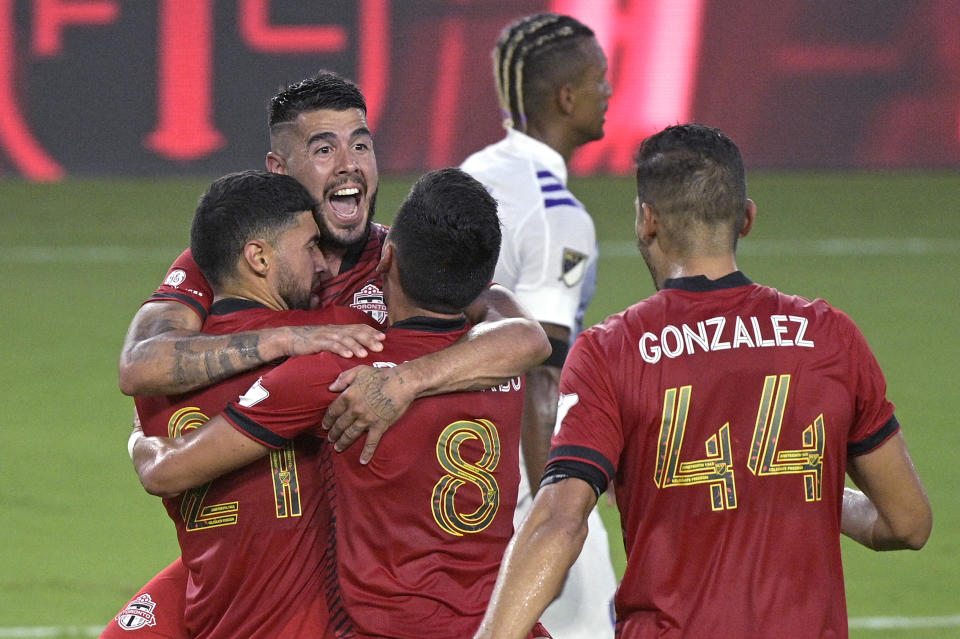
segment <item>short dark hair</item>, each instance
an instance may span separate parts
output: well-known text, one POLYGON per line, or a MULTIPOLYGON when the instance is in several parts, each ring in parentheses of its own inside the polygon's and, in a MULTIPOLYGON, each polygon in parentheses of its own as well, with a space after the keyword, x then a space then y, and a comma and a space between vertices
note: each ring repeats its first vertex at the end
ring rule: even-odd
POLYGON ((259 238, 271 243, 286 229, 295 225, 300 213, 309 211, 316 215, 317 206, 313 197, 297 180, 287 175, 255 170, 250 170, 226 175, 214 181, 200 199, 192 222, 190 246, 193 257, 204 276, 215 290, 237 274, 237 262, 247 241, 259 238))
POLYGON ((528 114, 539 111, 548 93, 557 82, 580 77, 586 68, 586 59, 580 46, 584 39, 594 37, 594 31, 571 16, 549 13, 542 13, 519 19, 503 29, 493 51, 494 77, 503 115, 519 128, 525 131, 528 114))
POLYGON ((300 113, 325 109, 340 111, 355 108, 366 114, 367 109, 365 99, 356 84, 334 72, 322 69, 315 75, 281 89, 270 101, 268 109, 268 125, 272 130, 275 125, 294 121, 300 113))
POLYGON ((482 184, 460 169, 447 168, 427 173, 417 180, 401 205, 389 233, 389 241, 395 245, 397 265, 401 286, 408 297, 424 309, 440 313, 458 313, 470 304, 491 282, 500 250, 501 234, 496 201, 482 184))
POLYGON ((683 124, 668 127, 643 141, 637 155, 637 191, 640 202, 649 204, 664 217, 665 222, 679 232, 677 239, 682 239, 682 231, 693 223, 712 225, 732 224, 734 246, 744 220, 747 199, 745 173, 742 157, 735 143, 720 130, 699 124, 683 124))

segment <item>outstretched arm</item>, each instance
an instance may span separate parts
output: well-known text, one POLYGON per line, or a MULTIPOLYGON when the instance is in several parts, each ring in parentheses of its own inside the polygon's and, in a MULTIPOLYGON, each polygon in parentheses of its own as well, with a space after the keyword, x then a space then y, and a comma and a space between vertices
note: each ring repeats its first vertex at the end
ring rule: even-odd
POLYGON ((479 390, 492 387, 514 377, 525 374, 531 367, 545 360, 551 351, 547 336, 541 327, 508 289, 495 284, 485 290, 466 311, 468 317, 475 325, 459 342, 444 350, 427 355, 402 365, 413 375, 418 383, 418 397, 468 390, 479 390))
POLYGON ((330 406, 324 419, 324 426, 337 450, 344 450, 363 433, 367 432, 366 443, 360 457, 362 463, 369 461, 385 429, 402 415, 415 398, 452 392, 489 388, 524 373, 530 368, 543 361, 550 353, 550 346, 543 329, 515 299, 509 291, 499 286, 492 286, 467 310, 471 319, 482 319, 461 340, 447 348, 399 365, 393 368, 379 369, 363 366, 345 371, 329 389, 333 391, 345 391, 330 406))
POLYGON ((359 325, 337 326, 303 326, 271 328, 228 335, 207 335, 200 333, 202 323, 198 315, 181 303, 172 301, 154 301, 142 306, 132 320, 125 339, 119 362, 119 382, 121 391, 128 395, 176 394, 208 386, 216 382, 280 358, 329 351, 345 357, 366 355, 368 350, 380 351, 383 334, 371 327, 359 325))
POLYGON ((577 478, 568 478, 544 487, 537 494, 532 509, 509 544, 485 616, 474 639, 523 639, 538 620, 543 611, 560 592, 569 569, 578 556, 587 534, 587 517, 598 499, 591 485, 577 478))
POLYGON ((222 416, 216 416, 201 427, 177 438, 144 436, 137 423, 131 436, 130 450, 135 469, 143 486, 149 493, 164 497, 174 496, 190 488, 201 485, 235 469, 240 468, 269 453, 270 449, 239 432, 222 416))
POLYGON ((876 550, 921 549, 928 539, 932 528, 932 513, 929 501, 910 457, 902 434, 898 433, 877 449, 864 455, 851 458, 848 463, 848 475, 862 491, 849 488, 844 489, 841 523, 841 532, 864 546, 876 550))

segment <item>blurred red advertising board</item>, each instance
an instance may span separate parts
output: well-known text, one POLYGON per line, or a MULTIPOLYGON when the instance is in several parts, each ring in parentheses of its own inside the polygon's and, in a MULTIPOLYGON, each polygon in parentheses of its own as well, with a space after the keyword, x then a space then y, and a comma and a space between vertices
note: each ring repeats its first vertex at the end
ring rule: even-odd
POLYGON ((960 0, 768 0, 517 0, 373 0, 306 2, 287 0, 0 0, 0 175, 21 175, 34 180, 55 180, 67 175, 215 174, 262 165, 267 146, 265 104, 277 89, 327 67, 357 81, 366 95, 382 171, 412 172, 459 163, 466 155, 503 135, 492 80, 490 52, 501 27, 520 16, 549 10, 574 15, 593 28, 608 57, 612 88, 604 139, 586 146, 573 159, 575 173, 629 173, 636 148, 644 136, 674 122, 697 121, 721 127, 739 143, 750 167, 819 168, 949 167, 960 163, 960 0))

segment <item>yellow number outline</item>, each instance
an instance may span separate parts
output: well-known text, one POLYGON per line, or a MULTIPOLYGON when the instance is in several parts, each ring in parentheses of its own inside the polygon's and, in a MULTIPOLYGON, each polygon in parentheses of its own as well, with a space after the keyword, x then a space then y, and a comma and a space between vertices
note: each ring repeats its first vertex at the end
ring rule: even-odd
POLYGON ((500 490, 493 472, 498 467, 500 456, 500 439, 495 425, 488 420, 480 419, 474 421, 462 420, 450 424, 441 431, 437 441, 436 454, 441 467, 448 472, 435 484, 431 498, 431 508, 434 520, 443 531, 454 536, 476 533, 486 529, 493 521, 499 509, 500 501, 500 490), (455 505, 457 490, 468 483, 475 485, 481 492, 481 503, 473 513, 461 513, 456 510, 455 505), (460 451, 462 445, 469 440, 479 440, 483 448, 483 452, 479 460, 473 463, 464 460, 460 451))
MULTIPOLYGON (((185 525, 185 529, 190 532, 237 524, 239 520, 239 501, 234 501, 204 506, 204 501, 213 481, 206 484, 190 489, 183 494, 179 510, 185 525)), ((293 442, 288 442, 282 449, 270 451, 271 475, 274 490, 276 507, 276 518, 301 517, 300 490, 293 442)), ((210 419, 199 408, 190 406, 179 409, 168 419, 168 436, 172 438, 181 436, 204 425, 210 419)))
MULTIPOLYGON (((706 484, 710 487, 711 510, 716 511, 737 509, 735 470, 732 460, 729 421, 705 441, 706 458, 681 461, 680 456, 687 422, 692 386, 687 386, 666 389, 659 433, 653 481, 660 489, 706 484)), ((758 409, 747 467, 756 477, 798 474, 803 476, 805 502, 821 501, 825 427, 822 412, 802 433, 802 445, 800 449, 779 449, 780 434, 788 395, 791 375, 766 376, 758 409)))

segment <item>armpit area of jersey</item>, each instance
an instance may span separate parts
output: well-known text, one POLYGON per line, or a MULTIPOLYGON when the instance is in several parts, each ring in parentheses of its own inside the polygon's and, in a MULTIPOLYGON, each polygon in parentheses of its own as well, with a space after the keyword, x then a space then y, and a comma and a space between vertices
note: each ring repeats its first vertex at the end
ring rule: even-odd
POLYGON ((540 488, 570 478, 577 478, 589 484, 598 498, 606 491, 608 482, 605 474, 598 468, 590 464, 573 460, 560 460, 548 464, 540 483, 540 488))

